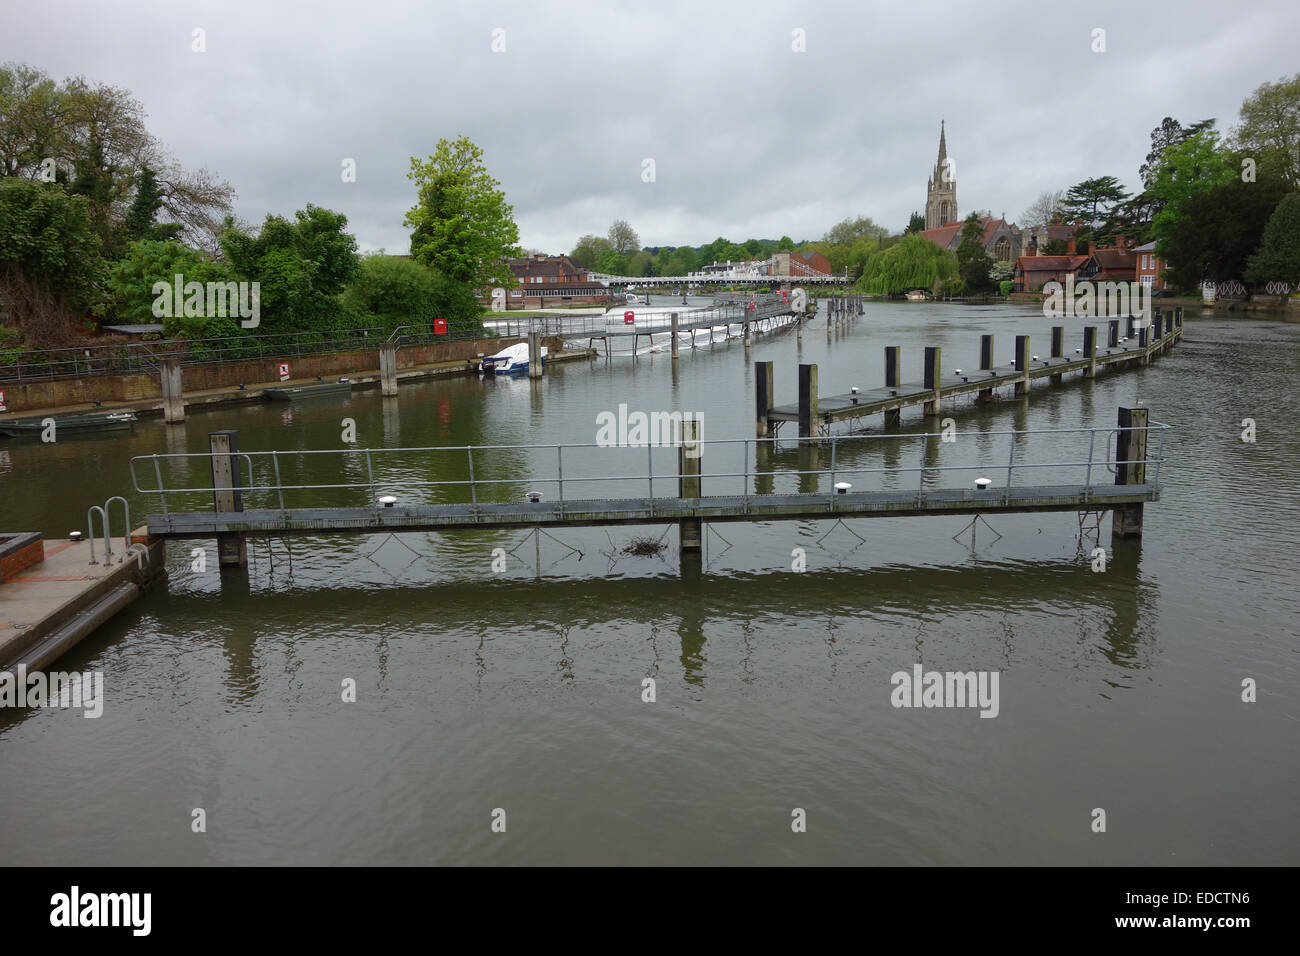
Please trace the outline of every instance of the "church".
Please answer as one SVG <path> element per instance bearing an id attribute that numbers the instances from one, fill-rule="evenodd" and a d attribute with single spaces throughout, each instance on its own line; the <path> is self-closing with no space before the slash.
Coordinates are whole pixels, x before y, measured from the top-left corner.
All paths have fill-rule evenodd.
<path id="1" fill-rule="evenodd" d="M 925 212 L 925 228 L 917 234 L 945 248 L 955 252 L 960 245 L 963 222 L 959 215 L 955 163 L 948 157 L 945 126 L 942 120 L 937 160 L 927 185 Z M 982 243 L 994 262 L 1014 263 L 1022 252 L 1022 230 L 1004 219 L 981 216 L 980 221 L 983 227 Z"/>

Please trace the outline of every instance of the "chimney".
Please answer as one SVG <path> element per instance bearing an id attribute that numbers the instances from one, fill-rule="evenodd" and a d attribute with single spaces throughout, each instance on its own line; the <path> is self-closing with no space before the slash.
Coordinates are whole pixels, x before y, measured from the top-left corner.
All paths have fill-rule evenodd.
<path id="1" fill-rule="evenodd" d="M 1087 246 L 1087 254 L 1090 255 L 1094 254 L 1096 250 L 1096 245 L 1095 241 L 1089 240 Z"/>
<path id="2" fill-rule="evenodd" d="M 1118 248 L 1123 249 L 1127 249 L 1127 241 L 1125 236 L 1121 235 L 1116 237 L 1115 243 Z"/>
<path id="3" fill-rule="evenodd" d="M 1075 237 L 1072 236 L 1067 239 L 1067 244 L 1066 255 L 1073 255 L 1077 254 L 1077 245 Z"/>

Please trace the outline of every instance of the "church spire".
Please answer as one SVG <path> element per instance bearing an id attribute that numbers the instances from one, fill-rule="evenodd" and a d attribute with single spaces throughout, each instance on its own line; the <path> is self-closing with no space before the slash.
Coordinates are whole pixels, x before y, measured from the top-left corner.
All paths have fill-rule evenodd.
<path id="1" fill-rule="evenodd" d="M 941 169 L 947 156 L 944 121 L 941 119 L 941 132 L 939 144 L 938 161 L 938 165 Z"/>

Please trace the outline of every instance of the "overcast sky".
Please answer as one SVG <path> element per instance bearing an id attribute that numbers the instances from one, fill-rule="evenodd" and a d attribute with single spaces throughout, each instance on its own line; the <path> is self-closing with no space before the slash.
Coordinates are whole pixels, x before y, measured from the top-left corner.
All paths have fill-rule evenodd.
<path id="1" fill-rule="evenodd" d="M 982 207 L 1014 219 L 1040 192 L 1108 173 L 1135 187 L 1151 129 L 1167 114 L 1186 124 L 1209 116 L 1230 128 L 1246 94 L 1299 68 L 1300 2 L 948 2 L 686 2 L 332 3 L 139 1 L 127 3 L 5 0 L 0 60 L 27 62 L 58 78 L 74 75 L 127 88 L 144 104 L 150 129 L 187 168 L 206 167 L 236 187 L 238 216 L 257 223 L 269 212 L 287 215 L 311 202 L 346 214 L 363 250 L 408 251 L 402 217 L 416 195 L 406 175 L 411 155 L 427 156 L 439 138 L 467 135 L 485 150 L 486 162 L 513 204 L 523 246 L 562 253 L 583 233 L 604 234 L 615 217 L 630 220 L 646 245 L 699 245 L 716 237 L 817 238 L 845 216 L 867 215 L 896 231 L 922 206 L 943 117 L 962 213 Z M 356 183 L 341 182 L 343 159 L 356 159 Z M 205 30 L 206 53 L 191 51 L 196 28 Z M 1096 28 L 1105 29 L 1105 52 L 1092 52 Z M 644 160 L 654 160 L 654 182 L 643 181 Z"/>

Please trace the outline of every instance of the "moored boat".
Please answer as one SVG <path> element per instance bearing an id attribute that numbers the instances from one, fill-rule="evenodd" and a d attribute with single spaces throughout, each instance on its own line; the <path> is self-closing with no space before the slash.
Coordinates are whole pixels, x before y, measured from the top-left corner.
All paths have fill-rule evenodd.
<path id="1" fill-rule="evenodd" d="M 289 402 L 321 397 L 331 397 L 351 394 L 351 382 L 342 382 L 330 382 L 288 387 L 273 387 L 265 389 L 265 397 L 270 401 Z"/>
<path id="2" fill-rule="evenodd" d="M 484 357 L 480 365 L 480 372 L 488 374 L 509 374 L 526 372 L 529 367 L 529 347 L 527 343 L 517 343 L 489 356 Z M 541 346 L 541 352 L 542 364 L 545 365 L 548 350 L 546 346 Z"/>
<path id="3" fill-rule="evenodd" d="M 20 419 L 0 421 L 0 435 L 11 437 L 20 437 L 32 435 L 40 435 L 48 426 L 48 421 L 52 419 L 57 433 L 77 433 L 122 430 L 132 428 L 137 419 L 133 412 L 106 412 L 69 415 L 51 415 L 36 419 Z"/>

